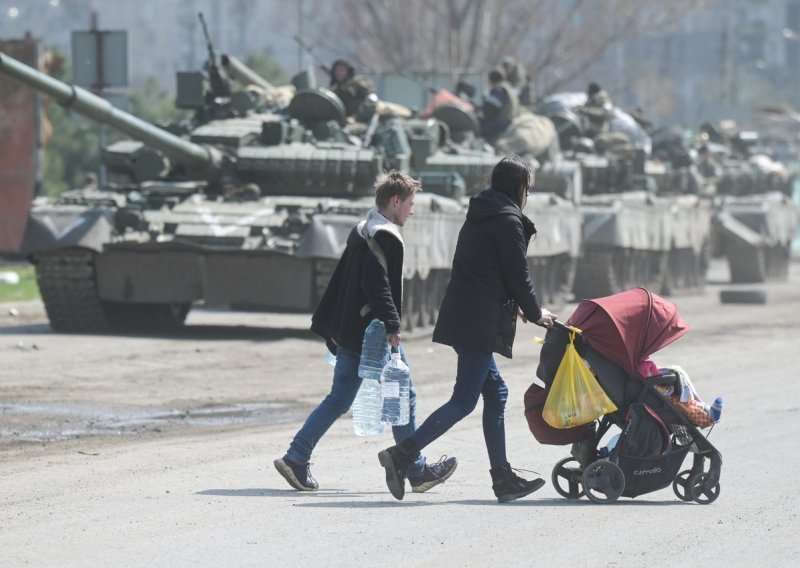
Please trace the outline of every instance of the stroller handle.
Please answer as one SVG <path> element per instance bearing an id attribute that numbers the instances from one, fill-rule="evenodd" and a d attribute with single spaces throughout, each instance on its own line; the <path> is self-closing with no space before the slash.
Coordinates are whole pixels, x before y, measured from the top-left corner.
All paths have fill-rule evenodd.
<path id="1" fill-rule="evenodd" d="M 559 320 L 554 320 L 553 323 L 553 327 L 556 328 L 560 329 L 564 331 L 571 331 L 573 328 L 568 325 L 567 325 Z"/>

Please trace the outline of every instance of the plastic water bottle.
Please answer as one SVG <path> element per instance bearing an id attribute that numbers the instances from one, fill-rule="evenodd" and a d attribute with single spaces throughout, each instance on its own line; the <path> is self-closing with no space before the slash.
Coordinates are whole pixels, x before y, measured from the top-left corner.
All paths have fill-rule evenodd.
<path id="1" fill-rule="evenodd" d="M 359 376 L 366 379 L 380 380 L 381 373 L 390 356 L 389 346 L 387 340 L 385 326 L 383 322 L 378 319 L 373 319 L 365 330 L 362 342 L 362 349 L 358 372 Z"/>
<path id="2" fill-rule="evenodd" d="M 337 359 L 335 355 L 326 347 L 324 357 L 326 362 L 332 366 L 336 366 Z"/>
<path id="3" fill-rule="evenodd" d="M 719 422 L 721 418 L 721 414 L 723 407 L 724 401 L 722 397 L 717 397 L 714 402 L 711 406 L 709 410 L 709 415 L 711 419 L 714 423 Z"/>
<path id="4" fill-rule="evenodd" d="M 380 380 L 364 378 L 357 393 L 352 406 L 353 428 L 356 435 L 363 436 L 381 435 L 384 430 L 384 425 L 381 419 L 382 405 Z"/>
<path id="5" fill-rule="evenodd" d="M 393 347 L 390 361 L 384 366 L 381 376 L 381 388 L 383 401 L 382 408 L 382 421 L 394 426 L 409 424 L 410 371 L 407 365 L 402 361 L 399 350 Z"/>
<path id="6" fill-rule="evenodd" d="M 608 442 L 606 446 L 600 449 L 599 457 L 602 458 L 608 457 L 615 447 L 619 439 L 619 434 L 615 434 Z"/>

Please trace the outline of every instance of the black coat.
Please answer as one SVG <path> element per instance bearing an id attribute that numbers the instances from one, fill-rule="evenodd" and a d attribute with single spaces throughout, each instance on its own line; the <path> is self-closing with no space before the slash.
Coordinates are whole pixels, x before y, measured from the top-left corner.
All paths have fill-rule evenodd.
<path id="1" fill-rule="evenodd" d="M 340 345 L 357 353 L 361 352 L 364 331 L 372 319 L 377 318 L 384 322 L 388 334 L 400 331 L 402 291 L 403 244 L 396 227 L 393 231 L 386 225 L 371 225 L 374 232 L 373 238 L 383 252 L 386 262 L 386 271 L 369 246 L 364 234 L 368 229 L 361 230 L 362 223 L 351 229 L 345 248 L 326 289 L 312 317 L 311 330 L 325 338 L 330 350 L 335 354 L 335 345 Z M 368 222 L 375 217 L 371 211 Z"/>
<path id="2" fill-rule="evenodd" d="M 530 276 L 527 261 L 527 248 L 531 237 L 536 232 L 533 224 L 510 199 L 498 191 L 487 189 L 471 199 L 466 220 L 459 234 L 451 276 L 440 310 L 433 336 L 433 341 L 453 346 L 468 347 L 511 357 L 516 325 L 518 305 L 529 321 L 538 321 L 542 313 Z"/>

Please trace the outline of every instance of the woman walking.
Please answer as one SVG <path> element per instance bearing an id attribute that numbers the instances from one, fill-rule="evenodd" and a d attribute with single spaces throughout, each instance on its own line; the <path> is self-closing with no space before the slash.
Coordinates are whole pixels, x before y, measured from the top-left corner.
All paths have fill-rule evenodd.
<path id="1" fill-rule="evenodd" d="M 438 409 L 406 440 L 379 453 L 379 461 L 386 471 L 387 485 L 394 498 L 403 499 L 406 468 L 415 461 L 420 451 L 473 411 L 481 394 L 484 400 L 483 419 L 484 440 L 488 451 L 493 490 L 499 502 L 506 502 L 530 494 L 544 484 L 543 479 L 525 480 L 512 470 L 506 456 L 504 418 L 508 390 L 495 364 L 494 353 L 511 358 L 517 317 L 549 328 L 556 317 L 539 304 L 531 280 L 527 263 L 527 246 L 536 231 L 533 222 L 522 213 L 533 178 L 528 165 L 516 157 L 506 157 L 493 168 L 490 187 L 471 199 L 465 223 L 460 231 L 450 279 L 433 335 L 433 341 L 454 347 L 458 357 L 455 387 L 451 399 Z"/>

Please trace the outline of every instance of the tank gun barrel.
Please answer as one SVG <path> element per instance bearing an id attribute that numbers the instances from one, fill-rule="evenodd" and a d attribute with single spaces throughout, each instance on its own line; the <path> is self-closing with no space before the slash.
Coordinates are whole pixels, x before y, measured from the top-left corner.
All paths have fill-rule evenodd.
<path id="1" fill-rule="evenodd" d="M 111 126 L 139 141 L 155 148 L 168 157 L 185 166 L 195 169 L 203 169 L 214 166 L 216 160 L 209 149 L 181 138 L 132 115 L 114 107 L 108 101 L 80 87 L 63 82 L 20 62 L 0 51 L 0 73 L 4 73 L 34 89 L 51 97 L 63 106 L 88 118 Z"/>
<path id="2" fill-rule="evenodd" d="M 236 57 L 228 54 L 221 55 L 221 62 L 224 69 L 234 78 L 245 85 L 250 84 L 255 85 L 269 92 L 274 91 L 274 86 L 249 67 Z"/>

